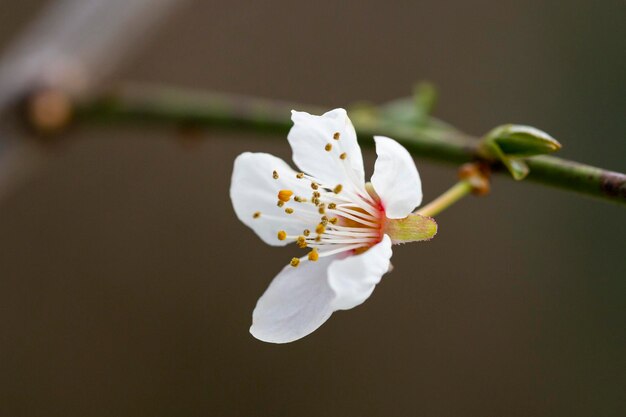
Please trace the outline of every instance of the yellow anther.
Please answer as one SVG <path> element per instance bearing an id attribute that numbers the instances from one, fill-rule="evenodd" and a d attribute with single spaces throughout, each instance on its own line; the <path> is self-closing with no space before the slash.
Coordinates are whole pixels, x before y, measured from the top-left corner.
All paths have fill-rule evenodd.
<path id="1" fill-rule="evenodd" d="M 302 179 L 304 177 L 304 173 L 300 172 L 301 173 L 297 173 L 296 176 L 298 179 Z"/>
<path id="2" fill-rule="evenodd" d="M 329 203 L 328 206 L 329 209 L 335 209 L 336 207 L 336 203 Z"/>
<path id="3" fill-rule="evenodd" d="M 319 206 L 318 212 L 321 214 L 325 214 L 325 204 L 323 203 L 322 202 Z"/>
<path id="4" fill-rule="evenodd" d="M 294 201 L 301 203 L 304 202 L 308 201 L 305 199 L 307 198 L 305 198 L 298 196 L 294 196 Z"/>
<path id="5" fill-rule="evenodd" d="M 326 150 L 324 151 L 330 152 L 332 149 L 332 145 L 333 144 L 329 143 L 327 144 L 326 144 L 324 149 Z"/>
<path id="6" fill-rule="evenodd" d="M 313 182 L 311 183 L 311 187 L 313 190 L 317 190 L 319 187 L 319 185 L 317 183 Z"/>
<path id="7" fill-rule="evenodd" d="M 335 194 L 339 194 L 342 190 L 342 186 L 343 185 L 339 184 L 333 189 L 333 191 Z"/>
<path id="8" fill-rule="evenodd" d="M 292 208 L 285 208 L 285 212 L 288 214 L 292 214 L 294 213 L 294 209 Z"/>
<path id="9" fill-rule="evenodd" d="M 321 223 L 323 226 L 327 226 L 329 221 L 328 217 L 327 216 L 323 216 L 321 219 Z"/>
<path id="10" fill-rule="evenodd" d="M 296 267 L 298 266 L 300 262 L 299 258 L 295 258 L 295 257 L 291 260 L 290 264 L 292 267 Z"/>
<path id="11" fill-rule="evenodd" d="M 297 245 L 299 248 L 303 248 L 307 247 L 307 245 L 306 238 L 303 236 L 299 236 L 296 241 Z"/>
<path id="12" fill-rule="evenodd" d="M 286 239 L 287 235 L 285 231 L 283 230 L 282 230 L 277 233 L 277 238 L 282 241 Z"/>
<path id="13" fill-rule="evenodd" d="M 319 236 L 316 236 L 315 240 L 316 242 L 320 242 L 321 240 L 321 235 L 317 235 Z"/>
<path id="14" fill-rule="evenodd" d="M 313 248 L 311 252 L 309 252 L 308 257 L 309 260 L 314 262 L 318 260 L 319 258 L 319 254 L 317 250 L 317 248 Z"/>
<path id="15" fill-rule="evenodd" d="M 324 224 L 321 223 L 317 225 L 315 230 L 318 235 L 320 235 L 324 233 L 326 229 Z"/>
<path id="16" fill-rule="evenodd" d="M 311 200 L 314 205 L 318 206 L 320 203 L 320 202 L 319 198 L 315 197 L 313 197 L 312 200 Z"/>
<path id="17" fill-rule="evenodd" d="M 307 237 L 310 235 L 310 231 L 309 229 L 305 229 L 303 232 L 303 235 Z"/>
<path id="18" fill-rule="evenodd" d="M 333 139 L 338 140 L 339 140 L 340 136 L 340 133 L 339 132 L 335 132 L 333 136 Z"/>
<path id="19" fill-rule="evenodd" d="M 256 219 L 260 217 L 261 216 L 261 212 L 260 211 L 256 211 L 258 212 L 253 213 L 253 218 Z"/>
<path id="20" fill-rule="evenodd" d="M 338 218 L 336 217 L 332 217 L 334 218 L 330 218 L 329 221 L 332 224 L 336 224 L 338 222 Z"/>
<path id="21" fill-rule="evenodd" d="M 280 200 L 278 200 L 277 205 L 278 207 L 282 207 L 284 206 L 284 202 Z"/>
<path id="22" fill-rule="evenodd" d="M 278 179 L 279 177 L 278 173 L 275 169 L 273 172 L 273 175 L 272 175 L 274 179 Z"/>
<path id="23" fill-rule="evenodd" d="M 347 157 L 347 153 L 343 152 L 345 153 L 341 153 L 340 155 L 340 159 L 345 160 Z"/>
<path id="24" fill-rule="evenodd" d="M 278 193 L 278 198 L 279 200 L 284 202 L 288 202 L 293 194 L 293 191 L 289 190 L 280 190 Z"/>
<path id="25" fill-rule="evenodd" d="M 321 196 L 320 192 L 316 191 L 315 190 L 312 194 L 313 197 L 315 198 L 319 198 Z"/>

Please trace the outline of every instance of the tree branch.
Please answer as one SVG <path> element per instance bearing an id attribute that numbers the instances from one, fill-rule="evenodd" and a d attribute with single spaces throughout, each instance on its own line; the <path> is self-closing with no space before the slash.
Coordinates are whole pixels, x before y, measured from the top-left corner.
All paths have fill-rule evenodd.
<path id="1" fill-rule="evenodd" d="M 306 110 L 318 114 L 324 113 L 323 109 L 271 100 L 206 92 L 199 92 L 160 86 L 130 85 L 110 94 L 76 105 L 75 120 L 80 123 L 100 123 L 165 124 L 184 127 L 209 127 L 285 135 L 291 127 L 290 109 Z M 445 163 L 458 164 L 481 159 L 478 153 L 478 139 L 455 130 L 434 119 L 434 123 L 421 126 L 408 126 L 404 124 L 386 122 L 380 118 L 357 109 L 349 113 L 355 125 L 361 144 L 365 146 L 373 146 L 371 138 L 374 134 L 392 137 L 405 146 L 413 155 Z M 530 172 L 528 180 L 626 205 L 626 175 L 579 163 L 549 156 L 538 156 L 526 159 Z M 498 163 L 491 163 L 494 172 L 501 172 L 511 178 Z"/>

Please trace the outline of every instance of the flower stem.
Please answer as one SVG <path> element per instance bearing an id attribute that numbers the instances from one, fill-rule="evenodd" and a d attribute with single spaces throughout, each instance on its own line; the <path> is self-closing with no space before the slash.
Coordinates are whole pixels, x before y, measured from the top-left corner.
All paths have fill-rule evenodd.
<path id="1" fill-rule="evenodd" d="M 422 216 L 431 217 L 435 216 L 458 201 L 465 196 L 471 193 L 474 187 L 469 179 L 462 179 L 453 186 L 437 198 L 417 211 L 416 213 Z"/>

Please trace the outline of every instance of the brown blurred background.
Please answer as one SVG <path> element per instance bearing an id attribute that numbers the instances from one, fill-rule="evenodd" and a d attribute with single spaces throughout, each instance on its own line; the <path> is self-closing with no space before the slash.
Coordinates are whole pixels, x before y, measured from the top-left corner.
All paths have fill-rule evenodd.
<path id="1" fill-rule="evenodd" d="M 626 307 L 626 215 L 624 208 L 539 186 L 497 179 L 489 198 L 469 198 L 438 217 L 440 234 L 432 242 L 395 248 L 394 267 L 363 306 L 335 315 L 313 335 L 290 345 L 266 345 L 248 335 L 252 309 L 269 282 L 295 252 L 267 247 L 235 218 L 227 195 L 233 159 L 244 150 L 263 151 L 289 158 L 287 141 L 209 131 L 197 146 L 181 146 L 174 130 L 119 128 L 81 128 L 39 173 L 0 201 L 0 416 L 8 416 L 521 416 L 619 416 L 626 410 Z M 193 1 L 173 14 L 116 79 L 141 80 L 305 102 L 333 108 L 363 99 L 380 102 L 407 95 L 417 79 L 433 80 L 442 90 L 436 115 L 476 135 L 507 121 L 534 125 L 550 133 L 564 144 L 561 156 L 621 171 L 626 170 L 625 10 L 623 1 L 368 1 L 235 1 L 225 3 Z M 42 1 L 0 2 L 0 46 L 5 46 L 40 9 Z M 417 158 L 427 200 L 434 198 L 455 180 L 455 171 Z M 367 151 L 366 162 L 373 165 L 372 151 Z"/>

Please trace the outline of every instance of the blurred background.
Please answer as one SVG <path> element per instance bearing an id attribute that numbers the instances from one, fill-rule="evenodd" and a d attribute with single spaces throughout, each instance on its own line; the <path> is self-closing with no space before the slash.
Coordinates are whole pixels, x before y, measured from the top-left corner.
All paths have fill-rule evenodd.
<path id="1" fill-rule="evenodd" d="M 488 198 L 468 198 L 438 217 L 439 233 L 432 242 L 396 247 L 393 258 L 394 272 L 386 276 L 367 303 L 349 312 L 339 312 L 311 336 L 289 345 L 264 344 L 247 333 L 257 298 L 297 250 L 269 248 L 235 218 L 228 194 L 233 159 L 242 151 L 263 151 L 290 158 L 286 140 L 207 130 L 192 147 L 174 129 L 103 127 L 73 129 L 64 142 L 46 151 L 46 163 L 3 195 L 0 201 L 0 416 L 412 416 L 616 416 L 624 414 L 626 381 L 626 214 L 623 207 L 544 187 L 496 178 Z M 549 132 L 563 144 L 560 156 L 620 171 L 626 171 L 625 9 L 623 1 L 376 1 L 308 2 L 234 0 L 229 2 L 190 1 L 170 11 L 131 58 L 108 74 L 106 81 L 138 80 L 302 102 L 332 108 L 363 100 L 379 103 L 409 94 L 415 80 L 429 79 L 439 86 L 441 93 L 436 115 L 477 136 L 504 122 L 530 124 Z M 0 3 L 0 47 L 6 49 L 44 6 L 43 0 L 6 0 Z M 455 182 L 455 170 L 417 158 L 427 202 Z M 373 152 L 364 152 L 371 173 Z"/>

